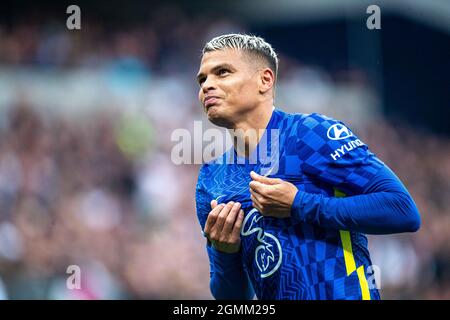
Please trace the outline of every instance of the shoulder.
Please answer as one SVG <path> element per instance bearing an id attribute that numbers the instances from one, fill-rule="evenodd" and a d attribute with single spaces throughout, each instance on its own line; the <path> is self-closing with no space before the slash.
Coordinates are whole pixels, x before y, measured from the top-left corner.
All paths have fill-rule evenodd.
<path id="1" fill-rule="evenodd" d="M 289 136 L 299 136 L 303 138 L 308 134 L 334 140 L 338 140 L 342 137 L 349 137 L 353 135 L 349 128 L 341 121 L 322 114 L 316 113 L 307 114 L 301 113 L 287 113 L 278 109 L 276 111 L 280 120 L 282 123 L 281 127 L 289 130 Z"/>
<path id="2" fill-rule="evenodd" d="M 322 114 L 313 113 L 311 114 L 303 114 L 303 117 L 300 118 L 297 128 L 297 132 L 300 136 L 304 137 L 308 134 L 315 136 L 319 136 L 325 139 L 334 141 L 339 140 L 343 140 L 350 137 L 355 136 L 348 126 L 341 121 L 327 116 Z"/>
<path id="3" fill-rule="evenodd" d="M 277 128 L 282 130 L 282 131 L 287 137 L 292 138 L 296 136 L 300 127 L 305 119 L 309 116 L 308 114 L 296 113 L 287 113 L 278 108 L 274 110 L 275 116 L 275 121 L 277 122 L 273 127 Z"/>
<path id="4" fill-rule="evenodd" d="M 317 113 L 312 113 L 308 114 L 302 113 L 288 113 L 283 111 L 277 108 L 275 111 L 280 121 L 284 122 L 288 125 L 294 126 L 300 129 L 311 129 L 319 125 L 327 127 L 334 125 L 332 124 L 341 123 L 342 125 L 342 121 L 340 121 L 325 115 Z"/>
<path id="5" fill-rule="evenodd" d="M 309 114 L 303 114 L 302 123 L 302 127 L 312 129 L 318 126 L 325 127 L 329 127 L 333 125 L 338 123 L 342 123 L 342 121 L 338 120 L 335 119 L 325 115 L 317 113 L 313 113 Z"/>

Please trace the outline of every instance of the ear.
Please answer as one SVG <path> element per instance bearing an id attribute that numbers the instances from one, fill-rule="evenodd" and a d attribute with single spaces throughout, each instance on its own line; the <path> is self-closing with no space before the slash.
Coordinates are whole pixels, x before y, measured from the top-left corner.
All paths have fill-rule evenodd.
<path id="1" fill-rule="evenodd" d="M 273 88 L 275 80 L 275 77 L 273 71 L 269 68 L 265 68 L 260 71 L 259 91 L 262 95 L 266 93 Z"/>

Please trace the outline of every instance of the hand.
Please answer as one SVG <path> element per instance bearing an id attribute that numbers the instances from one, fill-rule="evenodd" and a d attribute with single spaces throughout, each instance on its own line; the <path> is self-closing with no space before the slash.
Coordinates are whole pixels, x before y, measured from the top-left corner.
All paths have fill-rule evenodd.
<path id="1" fill-rule="evenodd" d="M 291 209 L 295 197 L 298 190 L 296 186 L 289 182 L 276 178 L 270 178 L 259 175 L 252 171 L 250 174 L 253 181 L 249 183 L 250 188 L 251 198 L 253 207 L 257 209 L 263 216 L 271 216 L 279 218 L 285 218 L 290 217 Z"/>
<path id="2" fill-rule="evenodd" d="M 215 249 L 222 252 L 229 253 L 235 253 L 239 251 L 241 241 L 240 236 L 240 232 L 244 216 L 244 212 L 241 208 L 241 204 L 237 202 L 235 203 L 231 201 L 227 205 L 222 204 L 218 205 L 216 200 L 211 200 L 211 206 L 212 210 L 209 214 L 205 224 L 204 233 Z"/>

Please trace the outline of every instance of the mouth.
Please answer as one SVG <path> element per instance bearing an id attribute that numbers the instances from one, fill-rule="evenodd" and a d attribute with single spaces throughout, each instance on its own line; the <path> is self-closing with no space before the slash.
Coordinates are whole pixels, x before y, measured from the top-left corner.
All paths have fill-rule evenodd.
<path id="1" fill-rule="evenodd" d="M 204 102 L 204 106 L 206 109 L 207 110 L 211 107 L 215 105 L 219 100 L 219 98 L 215 96 L 210 96 L 206 98 L 205 98 Z"/>

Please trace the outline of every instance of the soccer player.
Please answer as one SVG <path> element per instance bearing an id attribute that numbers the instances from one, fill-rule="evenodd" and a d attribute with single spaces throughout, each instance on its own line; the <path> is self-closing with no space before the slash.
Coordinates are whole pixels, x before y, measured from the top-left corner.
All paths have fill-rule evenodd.
<path id="1" fill-rule="evenodd" d="M 258 139 L 250 139 L 244 135 L 234 134 L 234 146 L 213 161 L 203 164 L 200 170 L 196 190 L 197 216 L 207 241 L 206 247 L 210 263 L 210 289 L 215 299 L 253 299 L 255 294 L 258 299 L 380 299 L 367 246 L 366 234 L 385 234 L 417 231 L 420 225 L 420 218 L 416 205 L 407 190 L 394 173 L 369 150 L 367 146 L 343 123 L 319 114 L 288 114 L 274 107 L 274 94 L 278 65 L 278 58 L 272 47 L 260 37 L 238 34 L 215 37 L 205 45 L 198 75 L 199 99 L 209 120 L 215 125 L 243 132 L 255 130 Z M 277 161 L 268 161 L 263 156 L 262 143 L 270 158 L 276 155 Z"/>

